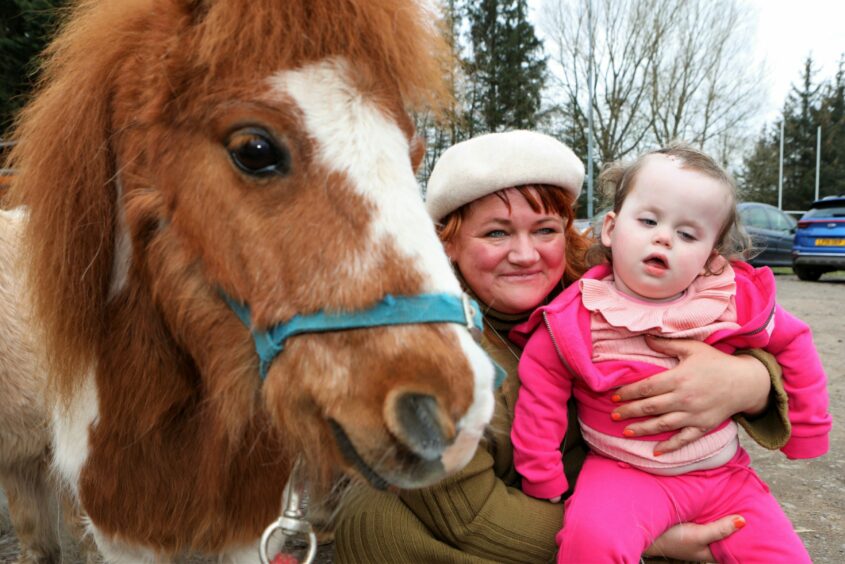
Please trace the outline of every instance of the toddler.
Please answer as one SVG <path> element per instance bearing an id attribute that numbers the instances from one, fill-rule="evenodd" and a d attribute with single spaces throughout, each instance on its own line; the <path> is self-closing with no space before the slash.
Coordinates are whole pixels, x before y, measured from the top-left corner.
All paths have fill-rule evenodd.
<path id="1" fill-rule="evenodd" d="M 560 445 L 566 430 L 566 404 L 571 394 L 576 399 L 582 432 L 591 449 L 572 495 L 565 504 L 565 525 L 557 537 L 559 562 L 636 562 L 651 542 L 671 526 L 683 522 L 705 523 L 735 512 L 745 516 L 746 527 L 710 547 L 718 562 L 810 562 L 807 552 L 769 489 L 749 466 L 749 456 L 738 444 L 736 423 L 727 420 L 698 440 L 670 453 L 655 452 L 654 446 L 671 433 L 635 438 L 624 422 L 613 419 L 615 389 L 677 365 L 678 360 L 649 349 L 644 336 L 699 339 L 729 353 L 739 348 L 761 348 L 773 354 L 783 369 L 792 434 L 782 451 L 790 458 L 813 458 L 827 452 L 830 426 L 826 378 L 808 326 L 775 304 L 775 281 L 769 268 L 755 269 L 742 262 L 729 262 L 739 255 L 742 238 L 737 224 L 735 186 L 726 172 L 708 156 L 686 146 L 675 145 L 642 156 L 630 166 L 617 165 L 601 177 L 614 189 L 614 206 L 604 219 L 600 242 L 608 261 L 595 267 L 511 334 L 519 340 L 529 336 L 519 367 L 521 387 L 512 432 L 516 468 L 523 477 L 523 490 L 534 497 L 556 500 L 569 489 L 561 464 Z"/>

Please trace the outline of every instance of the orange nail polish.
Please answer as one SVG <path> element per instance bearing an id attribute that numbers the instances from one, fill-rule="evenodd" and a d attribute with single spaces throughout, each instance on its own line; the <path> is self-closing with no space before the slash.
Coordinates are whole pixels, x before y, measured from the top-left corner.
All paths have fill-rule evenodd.
<path id="1" fill-rule="evenodd" d="M 623 401 L 622 400 L 621 396 L 619 394 L 615 394 L 611 396 L 611 401 L 615 402 L 616 403 Z"/>
<path id="2" fill-rule="evenodd" d="M 663 455 L 664 453 L 661 451 L 654 451 L 653 453 L 655 457 L 658 457 Z"/>
<path id="3" fill-rule="evenodd" d="M 611 415 L 612 420 L 617 421 L 621 420 L 621 416 L 620 414 L 616 412 L 612 412 Z"/>
<path id="4" fill-rule="evenodd" d="M 742 517 L 738 517 L 733 519 L 733 522 L 734 528 L 738 530 L 742 528 L 746 525 L 746 520 Z"/>
<path id="5" fill-rule="evenodd" d="M 637 434 L 632 430 L 630 429 L 627 429 L 623 430 L 623 435 L 626 437 L 633 437 Z"/>

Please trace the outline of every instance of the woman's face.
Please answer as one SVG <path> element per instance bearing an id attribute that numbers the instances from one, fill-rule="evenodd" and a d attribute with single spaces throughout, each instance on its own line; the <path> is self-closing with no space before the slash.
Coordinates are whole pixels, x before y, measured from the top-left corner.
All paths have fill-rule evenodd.
<path id="1" fill-rule="evenodd" d="M 495 193 L 471 203 L 457 234 L 445 246 L 448 254 L 473 292 L 488 306 L 501 312 L 515 314 L 529 312 L 538 306 L 561 279 L 565 268 L 565 221 L 558 214 L 533 211 L 523 196 L 517 190 L 507 189 L 511 210 Z"/>

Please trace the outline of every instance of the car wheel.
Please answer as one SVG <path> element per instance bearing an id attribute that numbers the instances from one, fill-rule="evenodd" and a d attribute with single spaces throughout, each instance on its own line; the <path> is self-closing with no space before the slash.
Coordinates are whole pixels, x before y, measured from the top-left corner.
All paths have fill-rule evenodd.
<path id="1" fill-rule="evenodd" d="M 799 279 L 803 281 L 818 281 L 822 275 L 822 271 L 821 269 L 808 266 L 793 265 L 793 270 Z"/>

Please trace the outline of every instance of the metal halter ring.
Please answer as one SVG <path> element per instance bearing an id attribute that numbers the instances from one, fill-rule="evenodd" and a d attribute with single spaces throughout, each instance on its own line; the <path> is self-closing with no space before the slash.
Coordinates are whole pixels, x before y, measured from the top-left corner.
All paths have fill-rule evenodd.
<path id="1" fill-rule="evenodd" d="M 284 490 L 283 499 L 284 510 L 279 519 L 269 525 L 262 534 L 259 546 L 259 555 L 261 564 L 270 564 L 270 558 L 268 549 L 271 538 L 276 531 L 280 532 L 282 536 L 281 548 L 283 549 L 290 539 L 298 536 L 307 538 L 308 550 L 302 564 L 311 564 L 316 556 L 317 548 L 317 539 L 312 527 L 305 517 L 308 502 L 307 485 L 303 475 L 304 471 L 302 462 L 299 458 L 295 464 Z"/>

